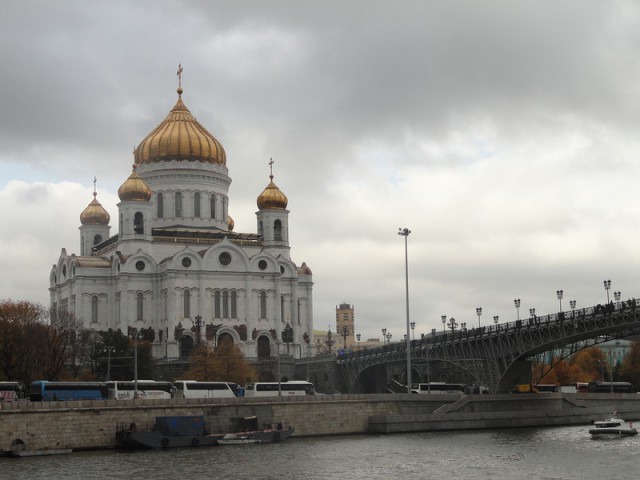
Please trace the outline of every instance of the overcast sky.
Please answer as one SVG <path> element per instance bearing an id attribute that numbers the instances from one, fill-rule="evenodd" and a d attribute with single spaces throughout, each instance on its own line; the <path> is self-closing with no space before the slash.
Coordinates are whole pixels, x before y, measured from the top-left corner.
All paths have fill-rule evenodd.
<path id="1" fill-rule="evenodd" d="M 379 337 L 384 326 L 399 340 L 405 329 L 404 242 L 397 229 L 408 226 L 410 310 L 417 334 L 442 329 L 441 314 L 477 326 L 476 307 L 483 307 L 482 324 L 516 319 L 513 299 L 521 298 L 520 316 L 558 311 L 557 289 L 564 290 L 563 309 L 575 298 L 579 308 L 606 301 L 605 278 L 626 298 L 640 296 L 640 3 L 633 1 L 322 1 L 148 1 L 41 1 L 4 2 L 0 19 L 0 213 L 0 298 L 48 303 L 48 275 L 62 248 L 79 254 L 79 214 L 92 199 L 93 177 L 98 177 L 98 199 L 116 219 L 117 188 L 130 175 L 134 147 L 163 119 L 176 101 L 177 65 L 183 65 L 183 100 L 199 121 L 225 146 L 231 180 L 229 211 L 238 232 L 256 232 L 256 198 L 268 182 L 268 160 L 273 156 L 275 182 L 289 198 L 291 257 L 299 266 L 304 260 L 313 271 L 315 329 L 335 329 L 335 305 L 345 302 L 355 305 L 356 329 L 364 338 Z"/>

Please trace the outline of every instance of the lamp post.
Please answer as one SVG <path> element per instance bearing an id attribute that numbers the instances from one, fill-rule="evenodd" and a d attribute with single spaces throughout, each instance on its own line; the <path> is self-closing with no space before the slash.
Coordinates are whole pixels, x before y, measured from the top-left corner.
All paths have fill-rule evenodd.
<path id="1" fill-rule="evenodd" d="M 196 315 L 195 317 L 194 324 L 195 328 L 196 326 L 196 344 L 198 345 L 200 344 L 201 328 L 203 325 L 203 323 L 201 315 Z"/>
<path id="2" fill-rule="evenodd" d="M 451 317 L 449 321 L 449 327 L 452 331 L 452 336 L 454 332 L 458 325 L 455 320 L 455 318 Z"/>
<path id="3" fill-rule="evenodd" d="M 535 312 L 535 308 L 531 308 L 529 309 L 530 317 L 534 319 L 536 318 Z"/>
<path id="4" fill-rule="evenodd" d="M 360 344 L 361 334 L 359 333 L 357 334 L 356 335 L 357 343 L 358 347 L 358 351 L 360 351 Z"/>
<path id="5" fill-rule="evenodd" d="M 519 309 L 521 304 L 521 300 L 519 299 L 515 299 L 514 302 L 515 307 L 517 311 L 517 320 L 520 320 L 519 313 Z"/>
<path id="6" fill-rule="evenodd" d="M 495 326 L 496 324 L 496 327 L 499 322 L 499 316 L 495 315 L 494 317 L 493 315 L 493 319 Z"/>
<path id="7" fill-rule="evenodd" d="M 562 304 L 563 294 L 563 290 L 557 290 L 557 297 L 559 301 L 559 312 L 562 312 Z"/>
<path id="8" fill-rule="evenodd" d="M 139 398 L 138 387 L 138 354 L 137 356 L 138 350 L 137 348 L 138 344 L 138 339 L 141 338 L 141 333 L 136 329 L 132 335 L 134 342 L 134 399 Z"/>
<path id="9" fill-rule="evenodd" d="M 332 338 L 332 333 L 329 326 L 329 328 L 327 334 L 327 341 L 326 341 L 329 352 L 330 355 L 331 353 L 331 348 L 333 343 Z"/>
<path id="10" fill-rule="evenodd" d="M 481 324 L 482 307 L 477 307 L 476 310 L 476 314 L 478 317 L 478 328 L 480 328 Z"/>
<path id="11" fill-rule="evenodd" d="M 115 347 L 111 346 L 106 346 L 103 351 L 108 354 L 107 373 L 107 381 L 110 381 L 110 367 L 111 363 L 110 361 L 112 352 L 113 353 L 115 353 Z"/>
<path id="12" fill-rule="evenodd" d="M 410 324 L 412 333 L 412 340 L 415 340 L 415 336 L 414 331 L 416 323 L 415 322 L 411 322 Z"/>
<path id="13" fill-rule="evenodd" d="M 614 298 L 616 302 L 616 308 L 617 306 L 618 308 L 621 297 L 621 293 L 620 291 L 616 291 L 615 293 L 614 291 Z"/>
<path id="14" fill-rule="evenodd" d="M 386 338 L 387 330 L 386 328 L 382 328 L 382 329 L 383 345 L 387 344 L 386 343 Z"/>
<path id="15" fill-rule="evenodd" d="M 575 318 L 575 314 L 576 300 L 570 300 L 570 307 L 572 311 L 572 318 Z"/>
<path id="16" fill-rule="evenodd" d="M 337 328 L 337 334 L 343 337 L 343 347 L 346 351 L 347 346 L 346 343 L 347 336 L 349 335 L 350 331 L 348 326 L 347 325 L 343 325 L 342 327 Z"/>
<path id="17" fill-rule="evenodd" d="M 409 297 L 408 262 L 408 237 L 411 232 L 408 228 L 399 228 L 398 234 L 404 237 L 405 251 L 405 275 L 406 297 L 406 347 L 407 377 L 407 393 L 411 394 L 412 383 L 411 372 L 411 350 L 410 352 L 411 344 L 410 331 L 411 327 L 410 323 L 409 306 Z"/>
<path id="18" fill-rule="evenodd" d="M 610 302 L 609 297 L 609 291 L 611 287 L 611 281 L 610 279 L 608 280 L 604 280 L 604 282 L 603 282 L 607 297 L 607 304 Z"/>
<path id="19" fill-rule="evenodd" d="M 446 323 L 447 317 L 446 315 L 442 315 L 441 318 L 443 326 L 443 333 L 446 333 Z"/>

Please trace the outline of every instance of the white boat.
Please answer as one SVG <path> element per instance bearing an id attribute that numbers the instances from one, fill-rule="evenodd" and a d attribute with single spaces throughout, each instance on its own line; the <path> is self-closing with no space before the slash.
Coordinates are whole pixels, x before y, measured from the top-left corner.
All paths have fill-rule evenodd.
<path id="1" fill-rule="evenodd" d="M 631 422 L 626 422 L 617 416 L 615 411 L 612 416 L 606 419 L 597 421 L 594 422 L 594 428 L 590 428 L 589 432 L 593 438 L 597 437 L 612 436 L 634 436 L 638 434 L 638 432 Z"/>
<path id="2" fill-rule="evenodd" d="M 225 435 L 217 441 L 219 445 L 231 445 L 248 444 L 263 443 L 260 439 L 247 435 L 240 435 L 231 433 Z"/>

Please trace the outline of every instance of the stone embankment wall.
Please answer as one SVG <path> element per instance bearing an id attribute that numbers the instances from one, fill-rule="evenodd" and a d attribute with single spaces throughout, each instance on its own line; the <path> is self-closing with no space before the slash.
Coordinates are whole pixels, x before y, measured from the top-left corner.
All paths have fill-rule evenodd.
<path id="1" fill-rule="evenodd" d="M 27 450 L 58 449 L 94 449 L 115 447 L 115 429 L 135 423 L 139 429 L 150 427 L 157 416 L 176 415 L 204 415 L 211 432 L 228 431 L 234 418 L 256 415 L 261 423 L 285 422 L 295 427 L 296 435 L 308 436 L 378 432 L 395 432 L 554 425 L 587 423 L 616 411 L 624 418 L 630 420 L 640 419 L 640 394 L 607 394 L 489 395 L 460 397 L 445 395 L 405 395 L 379 394 L 375 395 L 322 395 L 306 397 L 216 399 L 218 400 L 161 400 L 46 402 L 19 402 L 1 405 L 0 414 L 0 451 L 8 451 L 17 443 L 23 443 Z"/>

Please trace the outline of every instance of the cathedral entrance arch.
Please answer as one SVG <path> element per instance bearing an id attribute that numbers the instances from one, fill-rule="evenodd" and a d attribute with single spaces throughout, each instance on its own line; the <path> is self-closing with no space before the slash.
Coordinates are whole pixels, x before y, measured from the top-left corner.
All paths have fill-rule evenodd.
<path id="1" fill-rule="evenodd" d="M 190 356 L 193 351 L 194 346 L 194 342 L 193 338 L 189 335 L 183 335 L 180 339 L 180 357 L 186 357 Z"/>
<path id="2" fill-rule="evenodd" d="M 265 335 L 263 335 L 258 338 L 257 345 L 257 354 L 258 358 L 265 359 L 263 358 L 268 358 L 271 356 L 270 339 Z"/>
<path id="3" fill-rule="evenodd" d="M 232 345 L 235 343 L 232 336 L 228 333 L 223 333 L 218 336 L 218 338 L 217 342 L 218 346 L 222 345 L 225 343 L 230 343 L 228 344 Z"/>

